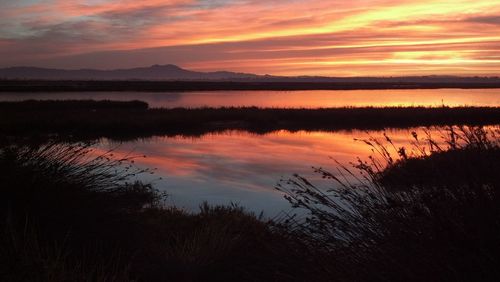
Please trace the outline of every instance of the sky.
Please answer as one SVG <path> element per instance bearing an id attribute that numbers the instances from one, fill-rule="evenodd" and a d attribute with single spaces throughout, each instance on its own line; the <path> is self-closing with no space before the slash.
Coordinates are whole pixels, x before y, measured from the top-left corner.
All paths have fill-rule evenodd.
<path id="1" fill-rule="evenodd" d="M 21 66 L 53 67 L 71 69 L 88 68 L 109 69 L 145 66 L 156 64 L 176 64 L 184 68 L 201 71 L 223 70 L 261 74 L 288 75 L 369 76 L 430 75 L 500 76 L 500 0 L 149 0 L 0 0 L 0 67 Z"/>

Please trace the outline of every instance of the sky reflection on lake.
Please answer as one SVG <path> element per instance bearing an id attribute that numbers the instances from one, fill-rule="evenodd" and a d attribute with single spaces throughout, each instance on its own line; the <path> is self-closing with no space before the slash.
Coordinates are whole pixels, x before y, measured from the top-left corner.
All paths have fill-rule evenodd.
<path id="1" fill-rule="evenodd" d="M 141 167 L 157 168 L 155 175 L 144 175 L 143 180 L 153 180 L 156 187 L 170 195 L 167 203 L 195 211 L 204 200 L 212 204 L 225 204 L 236 203 L 256 212 L 264 211 L 266 215 L 272 216 L 282 211 L 290 210 L 289 205 L 274 188 L 280 179 L 289 178 L 292 174 L 297 173 L 315 181 L 321 186 L 331 184 L 330 182 L 321 181 L 319 176 L 313 173 L 312 166 L 325 168 L 334 171 L 338 166 L 332 159 L 346 165 L 360 157 L 366 159 L 372 152 L 370 147 L 354 138 L 365 139 L 371 136 L 383 140 L 383 131 L 300 132 L 278 131 L 264 135 L 260 135 L 237 131 L 230 131 L 222 133 L 205 135 L 199 138 L 173 137 L 158 137 L 119 144 L 104 139 L 99 146 L 100 149 L 116 148 L 114 153 L 119 156 L 133 152 L 134 155 L 146 155 L 147 158 L 136 158 L 136 164 Z M 385 131 L 393 140 L 396 146 L 408 145 L 411 139 L 411 131 L 418 130 L 422 135 L 422 129 L 406 129 Z M 438 129 L 431 129 L 433 136 L 440 136 Z"/>
<path id="2" fill-rule="evenodd" d="M 351 106 L 355 107 L 368 106 L 380 107 L 387 106 L 424 106 L 433 107 L 445 105 L 454 107 L 459 106 L 500 106 L 500 89 L 417 89 L 413 90 L 352 90 L 346 91 L 342 90 L 310 91 L 215 91 L 175 93 L 120 92 L 83 92 L 61 93 L 0 93 L 0 101 L 17 101 L 29 99 L 39 99 L 46 100 L 50 99 L 63 100 L 73 99 L 114 100 L 122 101 L 133 100 L 141 100 L 147 102 L 152 107 L 163 107 L 167 108 L 182 107 L 192 108 L 205 107 L 255 106 L 262 107 L 299 108 L 338 107 Z"/>

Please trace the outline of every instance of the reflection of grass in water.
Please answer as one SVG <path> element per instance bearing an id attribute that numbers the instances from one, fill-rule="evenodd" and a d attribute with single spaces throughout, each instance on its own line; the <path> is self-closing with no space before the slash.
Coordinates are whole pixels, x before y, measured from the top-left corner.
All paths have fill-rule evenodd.
<path id="1" fill-rule="evenodd" d="M 54 133 L 66 136 L 72 136 L 78 139 L 85 138 L 109 137 L 119 139 L 135 138 L 159 135 L 194 135 L 227 130 L 246 130 L 256 133 L 265 133 L 283 129 L 292 131 L 301 130 L 377 129 L 381 129 L 389 127 L 402 128 L 418 126 L 468 124 L 473 125 L 500 124 L 500 107 L 464 107 L 450 108 L 446 107 L 432 108 L 417 107 L 353 108 L 307 109 L 262 109 L 253 107 L 242 108 L 148 109 L 146 104 L 138 101 L 126 102 L 100 101 L 30 101 L 28 102 L 0 102 L 0 133 L 7 135 L 44 135 Z"/>
<path id="2" fill-rule="evenodd" d="M 295 222 L 295 234 L 308 242 L 312 247 L 333 255 L 324 260 L 325 267 L 330 267 L 337 276 L 359 281 L 426 281 L 430 280 L 493 281 L 500 277 L 497 266 L 500 261 L 500 248 L 498 244 L 500 233 L 500 179 L 498 175 L 500 155 L 498 132 L 466 127 L 449 129 L 446 148 L 438 146 L 436 140 L 421 138 L 414 133 L 414 149 L 410 155 L 408 148 L 396 148 L 388 136 L 385 141 L 373 139 L 365 141 L 380 155 L 365 161 L 359 160 L 354 166 L 363 173 L 356 183 L 349 182 L 343 175 L 355 176 L 346 168 L 340 168 L 338 172 L 332 173 L 321 168 L 316 170 L 325 178 L 333 180 L 336 184 L 328 191 L 319 188 L 304 178 L 297 176 L 279 185 L 278 189 L 285 192 L 289 201 L 298 207 L 304 208 L 311 213 L 306 222 Z"/>

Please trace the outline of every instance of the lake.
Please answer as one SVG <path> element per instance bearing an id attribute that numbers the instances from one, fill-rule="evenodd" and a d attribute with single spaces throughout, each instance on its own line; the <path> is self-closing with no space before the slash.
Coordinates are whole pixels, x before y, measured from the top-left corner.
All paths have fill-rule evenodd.
<path id="1" fill-rule="evenodd" d="M 141 180 L 152 181 L 157 188 L 170 194 L 167 202 L 194 212 L 204 200 L 212 204 L 225 204 L 236 203 L 258 213 L 262 211 L 268 216 L 273 216 L 282 211 L 290 211 L 290 206 L 283 198 L 282 194 L 273 188 L 282 179 L 286 179 L 297 173 L 317 182 L 322 188 L 334 183 L 323 180 L 313 172 L 312 166 L 326 168 L 334 172 L 340 167 L 335 161 L 348 166 L 350 162 L 355 162 L 357 157 L 364 159 L 373 154 L 370 147 L 363 142 L 354 140 L 372 137 L 384 140 L 383 131 L 356 131 L 322 132 L 311 132 L 301 131 L 297 132 L 281 131 L 260 135 L 239 131 L 231 131 L 215 134 L 209 134 L 198 137 L 156 137 L 133 142 L 117 143 L 107 140 L 102 140 L 98 147 L 99 151 L 113 149 L 115 156 L 148 156 L 145 158 L 139 157 L 134 161 L 138 167 L 157 168 L 154 175 L 144 174 Z M 401 130 L 393 130 L 389 129 L 385 131 L 397 146 L 409 145 L 412 139 L 411 132 L 416 130 L 423 137 L 423 128 L 412 128 Z M 433 128 L 429 131 L 438 139 L 443 133 L 440 128 Z"/>
<path id="2" fill-rule="evenodd" d="M 163 107 L 167 108 L 184 107 L 190 108 L 203 107 L 231 107 L 250 106 L 263 107 L 296 108 L 339 107 L 352 106 L 356 107 L 365 106 L 429 106 L 433 107 L 445 105 L 450 106 L 500 106 L 500 89 L 419 89 L 415 90 L 353 90 L 343 91 L 339 90 L 313 91 L 216 91 L 194 92 L 163 93 L 133 92 L 82 92 L 60 93 L 0 93 L 0 101 L 16 101 L 30 99 L 52 99 L 56 100 L 79 99 L 105 100 L 106 99 L 123 101 L 130 100 L 141 100 L 147 102 L 152 107 Z"/>
<path id="3" fill-rule="evenodd" d="M 271 217 L 282 211 L 290 211 L 290 206 L 274 188 L 280 179 L 286 179 L 297 173 L 315 181 L 326 187 L 332 183 L 323 181 L 313 173 L 312 166 L 325 168 L 334 171 L 340 167 L 333 159 L 347 166 L 358 157 L 365 159 L 373 153 L 367 145 L 354 139 L 361 139 L 373 136 L 383 139 L 383 131 L 354 131 L 330 132 L 278 131 L 262 135 L 239 131 L 230 131 L 198 137 L 157 137 L 119 144 L 105 139 L 96 146 L 97 150 L 114 149 L 116 155 L 144 155 L 148 157 L 135 159 L 139 167 L 157 168 L 155 175 L 143 175 L 141 180 L 152 181 L 157 188 L 169 194 L 168 203 L 193 211 L 204 201 L 214 204 L 225 204 L 236 203 L 255 212 L 264 211 L 266 215 Z M 358 106 L 500 106 L 500 89 L 441 89 L 437 90 L 364 90 L 342 91 L 237 91 L 169 93 L 119 92 L 103 93 L 0 93 L 0 101 L 14 101 L 32 99 L 47 99 L 142 100 L 148 102 L 151 107 L 163 107 L 167 108 L 184 107 L 192 108 L 205 107 L 240 106 L 306 108 Z M 409 145 L 413 130 L 422 132 L 422 127 L 402 130 L 385 130 L 398 146 Z M 441 129 L 433 128 L 432 135 L 438 136 Z"/>

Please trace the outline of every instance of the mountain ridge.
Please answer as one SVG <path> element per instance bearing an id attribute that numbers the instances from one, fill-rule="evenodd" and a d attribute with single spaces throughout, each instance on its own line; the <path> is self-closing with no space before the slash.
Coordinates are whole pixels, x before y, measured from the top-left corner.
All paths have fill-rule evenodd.
<path id="1" fill-rule="evenodd" d="M 187 70 L 172 64 L 165 65 L 153 65 L 149 67 L 140 67 L 125 69 L 112 69 L 108 70 L 88 69 L 77 69 L 73 70 L 49 68 L 31 67 L 18 67 L 0 68 L 0 78 L 5 79 L 36 79 L 59 80 L 65 80 L 69 79 L 78 80 L 216 80 L 233 79 L 257 77 L 257 75 L 241 73 L 225 72 L 199 72 Z"/>
<path id="2" fill-rule="evenodd" d="M 500 82 L 500 77 L 489 77 L 471 76 L 467 77 L 447 75 L 408 76 L 392 77 L 339 77 L 317 76 L 286 76 L 260 75 L 247 73 L 224 71 L 203 72 L 188 70 L 173 64 L 160 65 L 156 64 L 148 67 L 139 67 L 124 69 L 111 69 L 107 70 L 91 69 L 65 69 L 34 67 L 25 66 L 0 68 L 0 79 L 6 80 L 10 79 L 49 80 L 139 80 L 178 81 L 242 81 L 265 82 L 294 82 L 345 83 L 368 82 L 376 83 L 381 82 L 390 82 L 394 83 L 401 82 L 424 83 L 444 82 L 451 83 L 455 82 L 460 83 L 496 83 Z"/>

